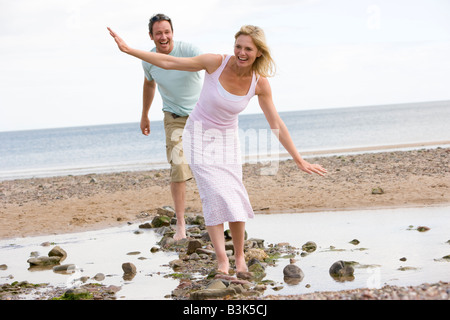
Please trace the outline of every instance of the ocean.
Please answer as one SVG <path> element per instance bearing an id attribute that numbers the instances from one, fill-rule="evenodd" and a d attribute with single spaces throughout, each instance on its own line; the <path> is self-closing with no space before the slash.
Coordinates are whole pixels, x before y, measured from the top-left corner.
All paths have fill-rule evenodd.
<path id="1" fill-rule="evenodd" d="M 151 121 L 151 135 L 147 137 L 141 134 L 138 122 L 133 123 L 20 131 L 0 132 L 0 181 L 22 178 L 116 172 L 168 168 L 165 152 L 165 139 L 162 121 Z M 413 145 L 442 146 L 450 144 L 450 101 L 437 101 L 420 103 L 297 111 L 280 113 L 300 153 L 309 155 L 349 153 L 353 150 L 378 149 L 403 149 Z M 267 158 L 268 150 L 272 153 L 279 152 L 280 158 L 289 158 L 279 143 L 275 144 L 264 115 L 262 114 L 240 115 L 239 122 L 243 155 L 248 162 L 261 161 Z"/>

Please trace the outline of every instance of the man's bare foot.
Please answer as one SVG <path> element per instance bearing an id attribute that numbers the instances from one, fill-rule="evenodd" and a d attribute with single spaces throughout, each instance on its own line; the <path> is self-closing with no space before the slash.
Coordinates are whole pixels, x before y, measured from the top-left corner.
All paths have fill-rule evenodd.
<path id="1" fill-rule="evenodd" d="M 177 224 L 176 228 L 176 232 L 173 238 L 176 241 L 181 240 L 186 238 L 185 226 L 183 225 L 179 225 Z"/>

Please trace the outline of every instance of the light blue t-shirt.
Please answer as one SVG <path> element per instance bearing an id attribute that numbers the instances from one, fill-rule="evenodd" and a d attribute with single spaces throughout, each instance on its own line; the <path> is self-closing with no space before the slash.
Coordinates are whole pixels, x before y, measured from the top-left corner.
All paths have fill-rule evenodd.
<path id="1" fill-rule="evenodd" d="M 188 116 L 196 104 L 199 98 L 203 81 L 203 72 L 192 72 L 173 70 L 165 70 L 142 60 L 142 63 L 146 78 L 150 81 L 155 80 L 163 101 L 163 111 L 167 111 L 182 116 Z M 200 50 L 191 44 L 182 42 L 174 41 L 174 47 L 170 55 L 178 57 L 193 57 L 201 54 Z M 152 48 L 151 52 L 156 52 L 156 48 Z"/>

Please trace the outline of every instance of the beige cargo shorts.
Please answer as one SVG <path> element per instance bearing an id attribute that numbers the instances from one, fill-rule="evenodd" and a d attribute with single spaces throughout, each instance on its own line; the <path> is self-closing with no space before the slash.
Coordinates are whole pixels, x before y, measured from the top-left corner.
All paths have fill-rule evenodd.
<path id="1" fill-rule="evenodd" d="M 192 173 L 184 156 L 182 142 L 182 134 L 188 117 L 179 116 L 165 111 L 164 114 L 164 124 L 166 139 L 166 151 L 167 159 L 171 166 L 171 182 L 183 182 L 192 179 Z"/>

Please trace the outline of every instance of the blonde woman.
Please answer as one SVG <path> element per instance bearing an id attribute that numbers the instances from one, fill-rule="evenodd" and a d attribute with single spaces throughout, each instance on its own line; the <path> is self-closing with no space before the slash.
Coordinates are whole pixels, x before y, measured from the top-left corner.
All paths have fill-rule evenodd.
<path id="1" fill-rule="evenodd" d="M 254 216 L 247 192 L 242 181 L 242 167 L 237 134 L 238 114 L 245 109 L 253 96 L 258 96 L 259 104 L 272 130 L 277 133 L 278 138 L 300 169 L 309 174 L 315 173 L 323 176 L 327 171 L 318 164 L 311 164 L 304 160 L 297 150 L 284 123 L 280 117 L 273 103 L 271 88 L 267 77 L 273 76 L 275 67 L 262 29 L 255 26 L 243 26 L 235 36 L 234 55 L 206 54 L 190 58 L 179 58 L 140 50 L 129 47 L 115 32 L 108 28 L 121 51 L 165 69 L 191 71 L 205 70 L 205 80 L 200 97 L 186 124 L 183 135 L 183 148 L 197 184 L 202 203 L 206 226 L 215 249 L 219 272 L 229 273 L 229 261 L 225 251 L 224 236 L 224 223 L 228 222 L 231 231 L 234 248 L 236 272 L 244 272 L 248 270 L 245 262 L 244 249 L 245 221 Z"/>

